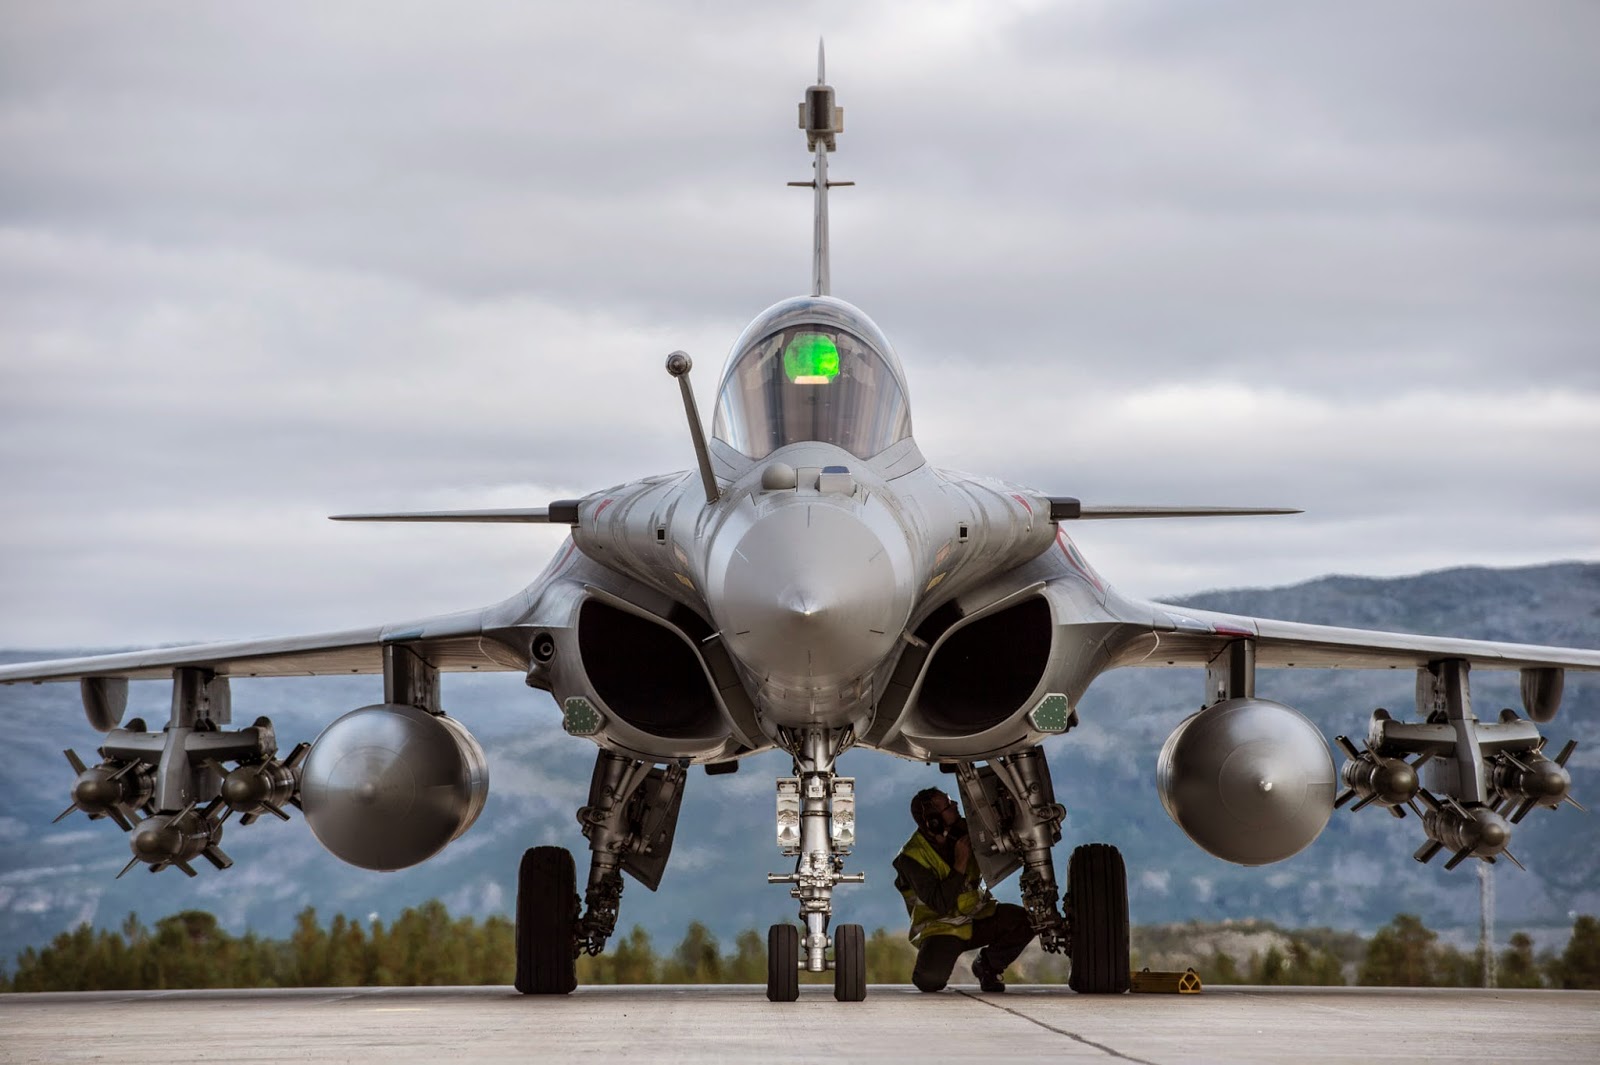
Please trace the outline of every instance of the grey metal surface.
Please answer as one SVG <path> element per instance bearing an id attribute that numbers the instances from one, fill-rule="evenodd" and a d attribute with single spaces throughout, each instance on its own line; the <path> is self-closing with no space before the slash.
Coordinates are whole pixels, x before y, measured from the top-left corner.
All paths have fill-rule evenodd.
<path id="1" fill-rule="evenodd" d="M 1257 865 L 1284 860 L 1308 846 L 1321 832 L 1332 814 L 1335 795 L 1335 770 L 1329 749 L 1316 725 L 1288 706 L 1262 699 L 1236 698 L 1210 706 L 1186 719 L 1171 733 L 1158 758 L 1157 783 L 1165 810 L 1193 841 L 1213 855 L 1238 864 Z"/>
<path id="2" fill-rule="evenodd" d="M 795 753 L 794 776 L 780 779 L 779 843 L 785 855 L 797 858 L 793 874 L 768 874 L 767 882 L 791 885 L 790 895 L 799 902 L 799 917 L 807 929 L 801 943 L 801 966 L 807 971 L 821 974 L 834 964 L 825 957 L 834 943 L 827 931 L 832 917 L 833 893 L 838 884 L 864 883 L 864 873 L 844 873 L 844 859 L 854 847 L 854 779 L 837 777 L 834 770 L 837 757 L 851 742 L 851 734 L 835 729 L 812 728 L 787 739 L 786 746 Z M 795 805 L 782 802 L 786 782 L 797 784 L 797 835 L 791 846 L 785 831 L 784 807 Z M 835 787 L 847 779 L 848 833 L 835 820 Z"/>
<path id="3" fill-rule="evenodd" d="M 304 763 L 301 799 L 308 824 L 324 847 L 349 864 L 376 870 L 400 869 L 426 860 L 471 827 L 483 807 L 489 787 L 487 762 L 478 743 L 459 722 L 412 706 L 385 704 L 356 709 L 335 721 L 314 741 Z"/>
<path id="4" fill-rule="evenodd" d="M 123 1065 L 169 1065 L 225 1059 L 232 1065 L 292 1061 L 302 1065 L 360 1062 L 430 1065 L 438 1061 L 507 1062 L 907 1062 L 967 1065 L 977 1061 L 1091 1063 L 1365 1065 L 1380 1062 L 1432 1065 L 1473 1061 L 1590 1062 L 1600 1047 L 1600 992 L 1255 988 L 1209 988 L 1199 995 L 1077 996 L 1060 987 L 1013 986 L 1005 996 L 981 996 L 970 986 L 927 996 L 907 986 L 871 986 L 863 1003 L 836 1003 L 830 985 L 803 985 L 798 1003 L 768 1003 L 760 986 L 580 988 L 572 997 L 523 997 L 504 987 L 0 995 L 0 1058 L 14 1064 L 113 1059 Z"/>

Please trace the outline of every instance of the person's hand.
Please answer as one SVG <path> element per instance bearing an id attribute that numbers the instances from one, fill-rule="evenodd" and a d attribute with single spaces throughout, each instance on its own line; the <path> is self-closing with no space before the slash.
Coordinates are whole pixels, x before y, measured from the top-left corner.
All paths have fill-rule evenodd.
<path id="1" fill-rule="evenodd" d="M 956 841 L 954 848 L 954 864 L 956 869 L 961 872 L 966 872 L 971 858 L 971 842 L 969 837 L 964 836 Z"/>

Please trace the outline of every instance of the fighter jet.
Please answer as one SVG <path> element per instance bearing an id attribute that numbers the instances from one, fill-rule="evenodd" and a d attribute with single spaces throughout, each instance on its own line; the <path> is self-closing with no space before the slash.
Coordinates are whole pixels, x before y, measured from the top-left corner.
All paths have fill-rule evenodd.
<path id="1" fill-rule="evenodd" d="M 570 537 L 537 580 L 507 600 L 475 611 L 320 635 L 231 642 L 4 666 L 3 683 L 77 680 L 90 726 L 103 734 L 95 766 L 66 751 L 76 777 L 67 811 L 113 821 L 127 836 L 134 866 L 194 874 L 198 859 L 225 870 L 224 825 L 300 810 L 319 842 L 346 863 L 395 871 L 429 859 L 473 826 L 490 786 L 483 749 L 441 700 L 441 672 L 511 670 L 554 697 L 564 729 L 597 747 L 588 801 L 577 814 L 590 856 L 581 896 L 572 852 L 536 846 L 521 858 L 515 916 L 516 989 L 527 994 L 571 993 L 579 955 L 601 953 L 617 925 L 626 874 L 655 891 L 668 864 L 691 765 L 715 776 L 775 747 L 793 756 L 793 774 L 776 780 L 776 841 L 794 869 L 767 877 L 798 900 L 798 920 L 768 930 L 768 998 L 794 1001 L 800 972 L 832 972 L 838 1000 L 865 998 L 865 937 L 859 924 L 831 926 L 836 888 L 864 878 L 844 870 L 855 839 L 855 781 L 835 772 L 840 753 L 858 747 L 936 765 L 955 776 L 983 876 L 992 887 L 1020 870 L 1020 895 L 1044 949 L 1070 954 L 1072 990 L 1115 994 L 1129 987 L 1126 870 L 1114 846 L 1088 842 L 1071 852 L 1063 892 L 1052 858 L 1064 821 L 1041 744 L 1072 732 L 1083 695 L 1102 672 L 1123 667 L 1204 667 L 1198 710 L 1178 720 L 1158 759 L 1155 784 L 1172 819 L 1211 855 L 1247 866 L 1281 861 L 1311 844 L 1340 805 L 1415 814 L 1423 838 L 1417 860 L 1511 860 L 1512 828 L 1534 809 L 1570 803 L 1569 744 L 1551 759 L 1539 728 L 1558 712 L 1565 670 L 1600 670 L 1600 652 L 1337 628 L 1177 608 L 1121 595 L 1089 565 L 1066 531 L 1075 521 L 1285 514 L 1286 508 L 1107 506 L 930 465 L 915 439 L 906 376 L 891 343 L 864 312 L 830 293 L 828 199 L 828 161 L 845 126 L 819 52 L 818 73 L 797 113 L 813 163 L 814 223 L 811 291 L 763 310 L 731 345 L 707 438 L 690 387 L 691 358 L 675 351 L 664 362 L 680 389 L 697 466 L 526 509 L 338 515 L 344 521 L 553 523 L 570 526 Z M 1415 669 L 1417 708 L 1409 721 L 1375 710 L 1362 739 L 1338 737 L 1341 771 L 1319 729 L 1293 708 L 1257 694 L 1256 667 Z M 283 754 L 269 719 L 233 727 L 229 683 L 238 678 L 331 673 L 382 675 L 382 700 L 337 718 L 314 740 Z M 1523 709 L 1486 722 L 1472 712 L 1471 670 L 1520 670 Z M 129 680 L 170 680 L 170 717 L 160 730 L 126 716 Z"/>

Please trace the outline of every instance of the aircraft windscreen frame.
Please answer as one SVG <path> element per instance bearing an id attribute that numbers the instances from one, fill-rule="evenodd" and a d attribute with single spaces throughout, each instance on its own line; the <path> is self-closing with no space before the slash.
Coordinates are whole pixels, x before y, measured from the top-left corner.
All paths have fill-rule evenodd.
<path id="1" fill-rule="evenodd" d="M 735 355 L 720 391 L 713 435 L 753 459 L 759 459 L 786 445 L 806 441 L 819 441 L 840 446 L 858 458 L 868 459 L 911 435 L 909 405 L 897 372 L 872 343 L 838 325 L 801 321 L 766 333 Z"/>

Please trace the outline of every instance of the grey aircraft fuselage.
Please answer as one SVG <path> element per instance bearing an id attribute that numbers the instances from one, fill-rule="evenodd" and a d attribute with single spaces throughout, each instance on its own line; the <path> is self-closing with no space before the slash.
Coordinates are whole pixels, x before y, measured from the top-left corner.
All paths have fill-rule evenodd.
<path id="1" fill-rule="evenodd" d="M 1104 506 L 928 465 L 914 439 L 906 377 L 888 339 L 862 311 L 829 293 L 827 189 L 827 160 L 844 125 L 819 54 L 818 77 L 799 109 L 814 168 L 815 209 L 812 292 L 770 306 L 735 341 L 719 384 L 713 430 L 706 441 L 681 352 L 666 359 L 684 399 L 698 471 L 663 474 L 528 510 L 342 515 L 343 520 L 565 523 L 573 532 L 541 576 L 516 596 L 483 609 L 345 631 L 0 666 L 0 683 L 78 680 L 88 722 L 105 737 L 98 766 L 65 752 L 78 777 L 68 811 L 112 820 L 128 834 L 135 864 L 193 874 L 192 859 L 231 866 L 218 843 L 232 813 L 245 824 L 294 804 L 329 851 L 367 869 L 399 869 L 427 859 L 473 825 L 488 792 L 487 760 L 465 726 L 443 713 L 441 672 L 508 669 L 555 696 L 566 731 L 598 745 L 588 802 L 577 814 L 591 857 L 581 919 L 567 905 L 576 890 L 570 853 L 533 847 L 518 870 L 517 989 L 531 994 L 572 991 L 578 952 L 598 953 L 616 928 L 624 872 L 655 889 L 669 859 L 688 764 L 726 772 L 747 755 L 777 747 L 794 756 L 794 774 L 776 781 L 778 839 L 795 872 L 767 878 L 790 886 L 804 925 L 769 928 L 768 998 L 793 1001 L 797 968 L 835 972 L 837 997 L 854 1002 L 864 996 L 864 929 L 850 924 L 829 935 L 834 887 L 862 879 L 842 868 L 855 840 L 855 781 L 835 773 L 838 754 L 862 746 L 951 770 L 972 822 L 973 857 L 991 887 L 1022 868 L 1022 902 L 1042 947 L 1073 952 L 1073 989 L 1114 993 L 1128 987 L 1126 886 L 1121 857 L 1103 843 L 1076 849 L 1062 895 L 1051 858 L 1064 821 L 1040 741 L 1073 728 L 1080 699 L 1099 673 L 1122 666 L 1195 666 L 1206 673 L 1199 699 L 1182 699 L 1155 774 L 1165 809 L 1199 846 L 1232 863 L 1262 865 L 1299 853 L 1345 803 L 1417 814 L 1425 840 L 1417 861 L 1511 860 L 1511 829 L 1534 809 L 1575 805 L 1565 764 L 1576 744 L 1547 759 L 1539 726 L 1557 715 L 1565 670 L 1600 670 L 1600 651 L 1350 629 L 1178 608 L 1121 596 L 1093 571 L 1061 526 L 1072 521 L 1291 513 L 1251 508 Z M 1416 719 L 1373 711 L 1363 747 L 1338 736 L 1347 763 L 1337 775 L 1321 730 L 1291 707 L 1255 696 L 1257 666 L 1416 670 Z M 383 703 L 353 710 L 281 759 L 270 721 L 231 731 L 231 677 L 381 672 Z M 1526 719 L 1507 709 L 1493 722 L 1472 713 L 1470 669 L 1519 670 Z M 137 718 L 122 728 L 130 679 L 171 680 L 171 719 L 159 733 Z M 1109 933 L 1073 937 L 1074 924 Z"/>
<path id="2" fill-rule="evenodd" d="M 974 601 L 990 609 L 1051 580 L 1055 639 L 1040 633 L 1051 658 L 1030 689 L 981 739 L 964 730 L 959 745 L 965 757 L 1036 742 L 1041 734 L 1022 717 L 1049 689 L 1063 688 L 1073 702 L 1107 661 L 1104 636 L 1118 625 L 1106 589 L 1050 518 L 1051 497 L 1016 484 L 932 468 L 911 437 L 900 366 L 871 320 L 843 300 L 818 295 L 784 301 L 757 318 L 733 351 L 723 385 L 725 394 L 753 343 L 800 328 L 815 336 L 869 338 L 887 386 L 897 389 L 902 433 L 871 455 L 852 454 L 848 440 L 784 440 L 756 459 L 727 442 L 752 438 L 733 418 L 726 393 L 719 401 L 718 432 L 710 446 L 720 497 L 709 504 L 693 471 L 652 477 L 592 494 L 579 501 L 572 543 L 530 593 L 539 601 L 514 624 L 560 633 L 550 667 L 533 673 L 563 702 L 578 697 L 598 707 L 613 707 L 586 667 L 578 611 L 598 593 L 616 607 L 680 621 L 692 614 L 710 624 L 695 644 L 702 656 L 725 658 L 743 684 L 720 687 L 714 705 L 665 728 L 658 717 L 607 713 L 592 735 L 603 745 L 643 757 L 716 761 L 772 745 L 779 729 L 850 728 L 856 743 L 923 760 L 950 746 L 939 717 L 905 712 L 915 703 L 915 675 L 896 685 L 896 669 L 909 649 L 920 664 L 943 634 L 924 625 L 929 615 L 975 591 Z M 791 394 L 835 385 L 788 385 Z"/>

